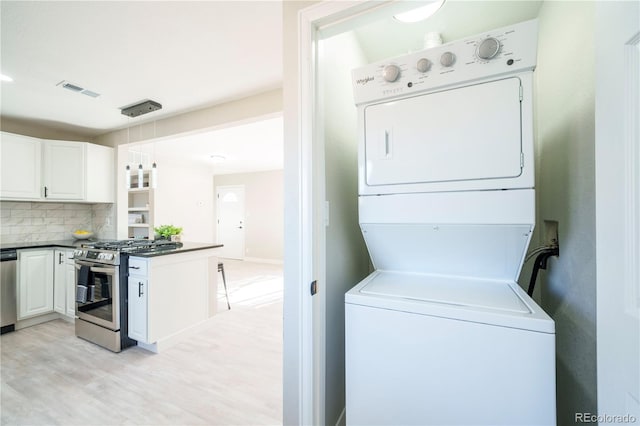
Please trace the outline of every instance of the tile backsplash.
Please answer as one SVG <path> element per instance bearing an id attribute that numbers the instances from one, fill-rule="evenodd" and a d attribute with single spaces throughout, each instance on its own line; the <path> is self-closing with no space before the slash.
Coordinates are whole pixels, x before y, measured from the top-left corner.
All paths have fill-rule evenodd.
<path id="1" fill-rule="evenodd" d="M 115 224 L 115 204 L 94 204 L 35 202 L 24 202 L 2 201 L 0 205 L 0 240 L 4 243 L 37 241 L 64 240 L 71 238 L 71 233 L 78 229 L 93 230 L 95 238 L 114 239 L 116 235 Z"/>

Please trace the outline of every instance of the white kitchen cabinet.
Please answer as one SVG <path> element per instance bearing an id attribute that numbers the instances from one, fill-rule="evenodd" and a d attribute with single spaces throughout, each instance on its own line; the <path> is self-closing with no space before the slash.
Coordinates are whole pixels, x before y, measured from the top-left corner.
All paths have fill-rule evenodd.
<path id="1" fill-rule="evenodd" d="M 148 294 L 147 261 L 148 260 L 134 257 L 129 258 L 128 297 L 128 336 L 138 342 L 149 343 L 148 338 L 148 306 L 147 308 Z"/>
<path id="2" fill-rule="evenodd" d="M 204 322 L 214 315 L 217 303 L 217 261 L 213 249 L 204 250 L 150 257 L 130 257 L 128 272 L 128 336 L 138 341 L 140 346 L 155 351 L 172 344 L 179 335 L 189 329 Z"/>
<path id="3" fill-rule="evenodd" d="M 43 177 L 44 197 L 49 200 L 82 200 L 85 198 L 86 186 L 86 144 L 77 142 L 56 141 L 50 140 L 43 140 Z"/>
<path id="4" fill-rule="evenodd" d="M 0 198 L 9 200 L 62 201 L 113 203 L 115 199 L 114 192 L 114 159 L 113 148 L 88 143 L 39 139 L 2 132 L 0 141 L 2 149 L 2 181 L 0 181 Z"/>
<path id="5" fill-rule="evenodd" d="M 138 186 L 138 174 L 135 170 L 132 174 L 132 186 L 128 190 L 128 238 L 139 239 L 141 238 L 153 240 L 155 236 L 154 225 L 154 215 L 155 191 L 150 185 L 150 172 L 146 169 L 143 173 L 143 182 L 142 186 Z"/>
<path id="6" fill-rule="evenodd" d="M 66 315 L 71 318 L 75 318 L 76 314 L 76 291 L 75 262 L 73 258 L 73 251 L 68 251 L 64 268 L 66 277 L 65 281 L 66 285 Z"/>
<path id="7" fill-rule="evenodd" d="M 72 318 L 75 317 L 75 268 L 73 258 L 73 250 L 55 249 L 54 254 L 54 311 Z"/>
<path id="8" fill-rule="evenodd" d="M 0 137 L 0 199 L 38 199 L 42 197 L 41 174 L 41 140 L 30 137 L 1 132 Z"/>
<path id="9" fill-rule="evenodd" d="M 54 264 L 53 260 L 54 250 L 50 249 L 44 250 L 18 250 L 18 320 L 20 320 L 34 316 L 49 313 L 54 311 Z"/>

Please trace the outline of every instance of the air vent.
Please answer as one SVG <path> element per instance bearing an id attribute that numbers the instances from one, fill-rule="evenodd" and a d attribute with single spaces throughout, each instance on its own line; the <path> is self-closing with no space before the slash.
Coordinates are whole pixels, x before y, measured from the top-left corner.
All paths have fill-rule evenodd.
<path id="1" fill-rule="evenodd" d="M 88 96 L 95 98 L 99 97 L 100 95 L 99 93 L 86 89 L 76 84 L 64 80 L 60 82 L 56 85 L 76 93 L 81 93 Z"/>
<path id="2" fill-rule="evenodd" d="M 77 92 L 82 92 L 80 91 L 85 90 L 83 88 L 78 86 L 67 82 L 62 84 L 62 87 L 69 90 Z"/>
<path id="3" fill-rule="evenodd" d="M 86 89 L 81 92 L 81 93 L 88 96 L 95 98 L 99 97 L 100 95 L 100 94 Z"/>

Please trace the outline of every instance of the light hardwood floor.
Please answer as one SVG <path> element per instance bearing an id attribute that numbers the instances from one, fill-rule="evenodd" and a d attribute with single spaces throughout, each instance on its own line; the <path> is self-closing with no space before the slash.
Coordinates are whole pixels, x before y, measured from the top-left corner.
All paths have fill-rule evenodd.
<path id="1" fill-rule="evenodd" d="M 135 346 L 117 354 L 75 337 L 72 323 L 57 320 L 3 335 L 0 339 L 0 408 L 2 425 L 273 425 L 282 423 L 282 270 L 280 266 L 224 260 L 232 309 L 227 311 L 221 278 L 219 282 L 219 312 L 204 331 L 160 354 L 154 354 Z"/>

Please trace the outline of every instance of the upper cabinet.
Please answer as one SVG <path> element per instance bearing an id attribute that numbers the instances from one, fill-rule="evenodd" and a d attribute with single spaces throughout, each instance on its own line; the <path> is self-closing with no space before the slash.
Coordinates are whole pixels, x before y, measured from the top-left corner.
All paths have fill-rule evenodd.
<path id="1" fill-rule="evenodd" d="M 37 199 L 41 197 L 42 184 L 41 171 L 41 141 L 38 139 L 2 132 L 0 142 L 0 198 L 7 199 Z"/>
<path id="2" fill-rule="evenodd" d="M 86 191 L 86 143 L 44 140 L 42 141 L 43 151 L 43 176 L 44 198 L 51 200 L 84 200 Z"/>
<path id="3" fill-rule="evenodd" d="M 110 203 L 114 202 L 114 156 L 112 148 L 83 142 L 74 142 L 51 140 L 43 140 L 24 136 L 1 132 L 0 147 L 1 169 L 0 198 L 10 200 L 101 202 Z"/>

